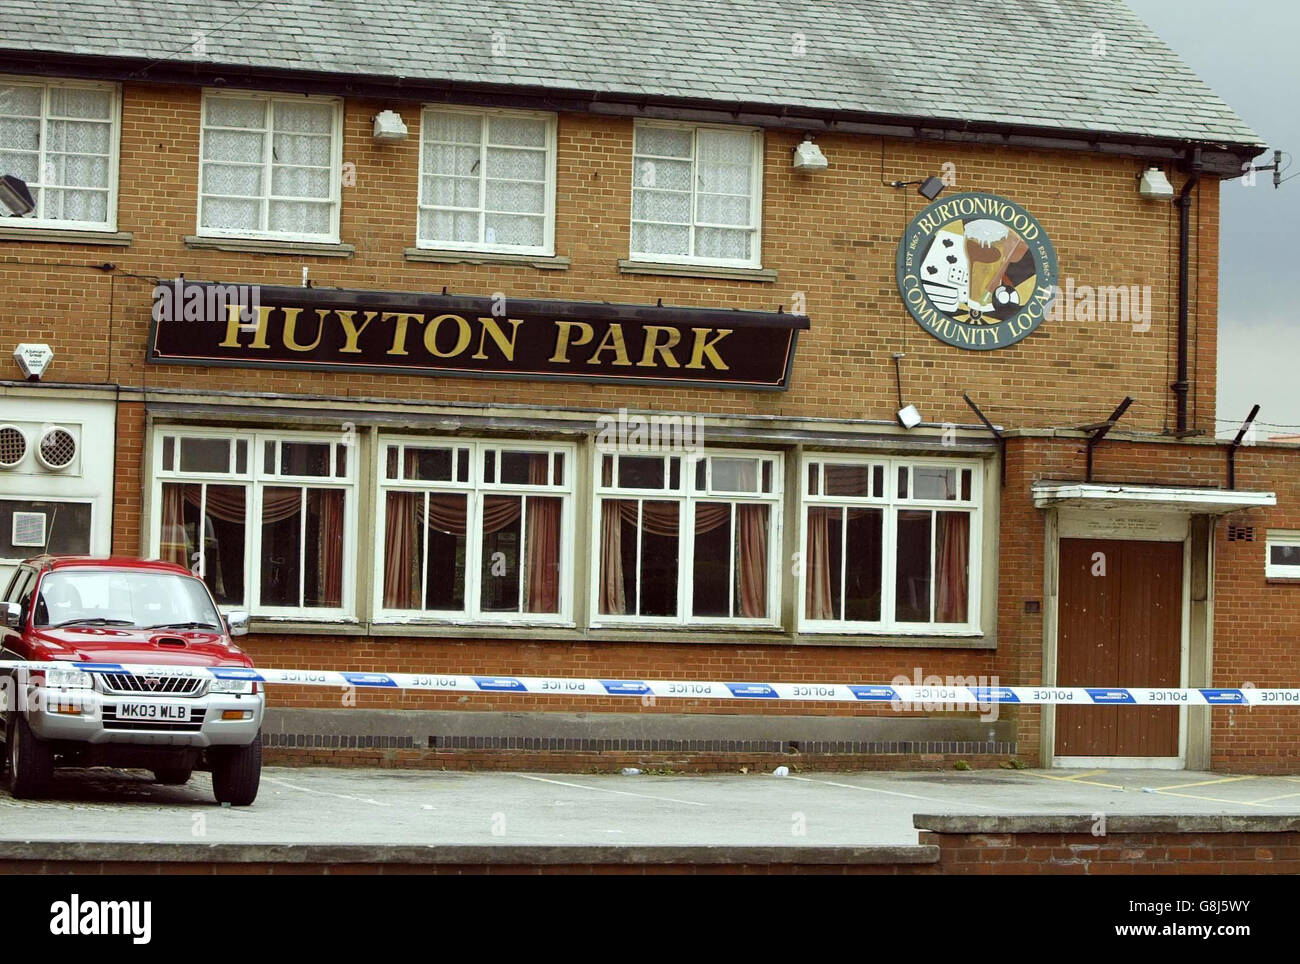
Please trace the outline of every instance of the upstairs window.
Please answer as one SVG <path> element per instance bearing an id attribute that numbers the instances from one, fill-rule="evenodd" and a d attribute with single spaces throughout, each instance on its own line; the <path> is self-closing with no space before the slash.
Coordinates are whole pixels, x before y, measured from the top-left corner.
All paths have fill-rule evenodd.
<path id="1" fill-rule="evenodd" d="M 1300 579 L 1300 531 L 1278 530 L 1269 530 L 1267 534 L 1266 547 L 1266 577 L 1275 578 L 1291 578 Z"/>
<path id="2" fill-rule="evenodd" d="M 6 225 L 109 231 L 116 230 L 116 203 L 119 126 L 118 91 L 112 86 L 59 81 L 46 83 L 0 78 L 0 174 L 12 174 L 26 182 L 37 205 L 34 211 L 23 218 L 8 218 Z"/>
<path id="3" fill-rule="evenodd" d="M 417 243 L 419 247 L 550 255 L 553 251 L 555 176 L 555 115 L 510 112 L 428 108 L 422 113 L 418 231 Z"/>
<path id="4" fill-rule="evenodd" d="M 341 135 L 342 101 L 334 98 L 223 93 L 208 93 L 203 96 L 198 234 L 208 236 L 294 240 L 331 243 L 338 240 L 341 175 Z"/>
<path id="5" fill-rule="evenodd" d="M 761 134 L 744 129 L 642 123 L 635 126 L 630 257 L 643 261 L 745 267 L 760 266 L 760 230 Z"/>

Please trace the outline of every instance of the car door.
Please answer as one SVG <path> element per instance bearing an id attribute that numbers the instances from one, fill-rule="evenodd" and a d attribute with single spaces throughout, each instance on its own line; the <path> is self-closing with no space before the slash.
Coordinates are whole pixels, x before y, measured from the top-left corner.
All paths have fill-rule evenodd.
<path id="1" fill-rule="evenodd" d="M 23 640 L 23 630 L 27 622 L 25 609 L 24 616 L 17 628 L 9 626 L 0 612 L 0 659 L 25 659 L 28 649 Z M 4 603 L 15 602 L 22 605 L 24 597 L 30 602 L 30 594 L 35 582 L 35 571 L 28 566 L 20 566 L 15 572 L 3 597 Z"/>

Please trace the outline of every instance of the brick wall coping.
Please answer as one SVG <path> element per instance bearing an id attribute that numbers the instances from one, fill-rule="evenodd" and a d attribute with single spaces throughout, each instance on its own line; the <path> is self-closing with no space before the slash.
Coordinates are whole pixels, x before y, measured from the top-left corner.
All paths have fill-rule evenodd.
<path id="1" fill-rule="evenodd" d="M 1106 816 L 1105 831 L 1108 836 L 1118 833 L 1263 833 L 1300 832 L 1300 815 L 1227 815 L 1116 814 Z M 1092 814 L 1036 814 L 991 816 L 914 814 L 913 824 L 917 829 L 950 834 L 1091 834 L 1098 820 Z"/>
<path id="2" fill-rule="evenodd" d="M 516 845 L 253 844 L 149 843 L 110 841 L 0 840 L 0 862 L 38 861 L 42 862 L 181 863 L 384 864 L 453 865 L 583 865 L 602 864 L 635 865 L 859 865 L 934 864 L 939 860 L 939 848 L 932 845 L 840 847 L 804 846 L 562 846 Z"/>

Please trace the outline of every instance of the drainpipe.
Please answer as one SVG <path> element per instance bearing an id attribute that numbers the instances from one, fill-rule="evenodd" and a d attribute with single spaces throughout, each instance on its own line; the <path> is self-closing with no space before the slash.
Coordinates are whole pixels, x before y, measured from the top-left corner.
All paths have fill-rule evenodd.
<path id="1" fill-rule="evenodd" d="M 1192 193 L 1199 181 L 1201 165 L 1199 150 L 1192 156 L 1191 173 L 1175 203 L 1178 208 L 1179 222 L 1179 270 L 1178 293 L 1177 364 L 1176 379 L 1171 387 L 1176 397 L 1176 435 L 1180 437 L 1188 435 L 1188 395 L 1190 387 L 1188 377 L 1190 225 Z"/>

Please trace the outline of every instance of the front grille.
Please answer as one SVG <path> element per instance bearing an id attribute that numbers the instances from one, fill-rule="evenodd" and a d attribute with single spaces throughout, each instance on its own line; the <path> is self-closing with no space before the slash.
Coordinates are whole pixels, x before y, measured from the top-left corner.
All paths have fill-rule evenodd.
<path id="1" fill-rule="evenodd" d="M 190 697 L 201 696 L 206 688 L 206 681 L 203 677 L 138 675 L 130 673 L 103 673 L 102 680 L 105 692 L 113 694 L 144 695 L 160 695 Z"/>
<path id="2" fill-rule="evenodd" d="M 106 730 L 145 730 L 175 732 L 195 732 L 201 730 L 206 712 L 202 709 L 192 710 L 190 719 L 185 722 L 122 720 L 117 720 L 117 707 L 109 705 L 103 707 L 103 725 Z"/>

